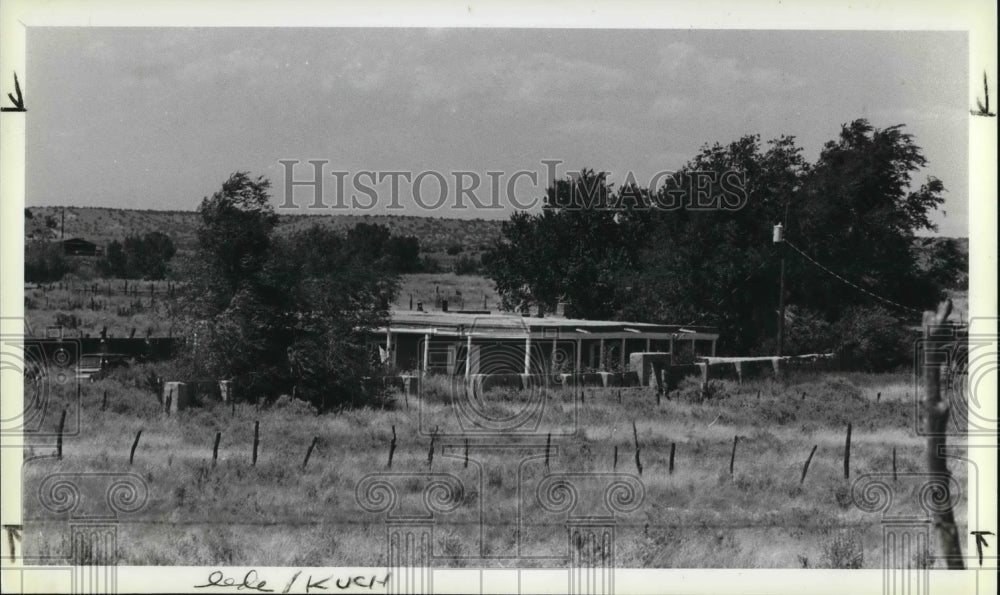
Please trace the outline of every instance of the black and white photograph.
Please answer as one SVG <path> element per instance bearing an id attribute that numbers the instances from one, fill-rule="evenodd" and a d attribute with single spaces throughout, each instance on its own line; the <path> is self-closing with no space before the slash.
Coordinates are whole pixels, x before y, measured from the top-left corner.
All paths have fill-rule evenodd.
<path id="1" fill-rule="evenodd" d="M 9 592 L 560 593 L 744 592 L 985 593 L 996 589 L 996 6 L 969 0 L 938 21 L 892 6 L 808 11 L 809 27 L 792 8 L 762 1 L 690 23 L 663 6 L 569 8 L 507 18 L 495 3 L 430 7 L 427 13 L 306 5 L 286 19 L 275 6 L 186 13 L 161 5 L 149 15 L 118 2 L 49 13 L 19 4 L 4 6 L 3 125 L 3 575 Z M 753 7 L 789 18 L 765 25 Z"/>

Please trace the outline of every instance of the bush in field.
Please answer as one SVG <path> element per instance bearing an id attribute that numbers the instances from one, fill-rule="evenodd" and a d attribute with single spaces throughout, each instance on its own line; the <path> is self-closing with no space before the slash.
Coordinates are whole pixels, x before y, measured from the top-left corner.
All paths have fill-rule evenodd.
<path id="1" fill-rule="evenodd" d="M 58 281 L 73 268 L 64 255 L 62 244 L 57 242 L 34 241 L 25 245 L 24 266 L 25 282 L 44 283 Z"/>
<path id="2" fill-rule="evenodd" d="M 824 548 L 824 561 L 829 568 L 838 569 L 859 569 L 863 567 L 863 546 L 860 535 L 855 532 L 844 531 L 835 534 L 832 540 Z"/>
<path id="3" fill-rule="evenodd" d="M 889 371 L 911 363 L 915 336 L 908 332 L 902 322 L 886 310 L 879 307 L 860 307 L 849 309 L 834 327 L 837 344 L 837 351 L 843 363 L 850 368 L 873 372 Z"/>
<path id="4" fill-rule="evenodd" d="M 104 258 L 98 263 L 98 267 L 104 277 L 157 280 L 165 278 L 169 261 L 176 253 L 176 248 L 170 237 L 158 230 L 141 236 L 135 235 L 128 236 L 123 242 L 113 241 L 108 244 Z"/>
<path id="5" fill-rule="evenodd" d="M 458 275 L 476 275 L 482 273 L 482 265 L 480 259 L 467 255 L 463 255 L 456 260 L 453 266 L 454 273 Z"/>
<path id="6" fill-rule="evenodd" d="M 268 198 L 269 181 L 239 172 L 231 176 L 220 191 L 203 201 L 199 210 L 202 221 L 187 302 L 198 319 L 198 349 L 194 359 L 217 378 L 233 378 L 237 398 L 262 398 L 266 401 L 287 393 L 308 401 L 322 411 L 338 406 L 373 404 L 382 399 L 380 385 L 367 379 L 380 375 L 378 355 L 366 342 L 366 330 L 387 324 L 389 306 L 397 290 L 397 279 L 381 260 L 373 262 L 362 245 L 374 236 L 364 233 L 346 241 L 332 230 L 314 227 L 289 237 L 272 237 L 276 218 Z"/>

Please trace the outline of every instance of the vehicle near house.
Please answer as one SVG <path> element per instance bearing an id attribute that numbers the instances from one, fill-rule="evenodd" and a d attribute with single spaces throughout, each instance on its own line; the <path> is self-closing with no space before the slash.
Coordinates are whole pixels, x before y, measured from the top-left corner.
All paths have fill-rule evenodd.
<path id="1" fill-rule="evenodd" d="M 106 353 L 99 354 L 85 354 L 81 356 L 78 362 L 76 376 L 77 380 L 87 380 L 94 381 L 102 378 L 113 369 L 129 367 L 132 363 L 132 358 L 126 354 Z"/>

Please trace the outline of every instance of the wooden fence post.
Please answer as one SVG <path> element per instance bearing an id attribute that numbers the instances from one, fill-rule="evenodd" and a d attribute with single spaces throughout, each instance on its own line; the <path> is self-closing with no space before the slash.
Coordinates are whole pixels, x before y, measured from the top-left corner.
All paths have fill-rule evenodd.
<path id="1" fill-rule="evenodd" d="M 818 445 L 814 445 L 804 465 L 801 475 L 800 482 L 800 486 L 804 483 L 811 461 L 817 449 Z"/>
<path id="2" fill-rule="evenodd" d="M 550 467 L 550 459 L 551 437 L 551 433 L 547 433 L 547 437 L 545 453 L 545 467 L 547 471 Z"/>
<path id="3" fill-rule="evenodd" d="M 136 450 L 142 433 L 142 429 L 139 429 L 133 442 L 130 452 L 129 465 L 133 465 L 134 455 Z"/>
<path id="4" fill-rule="evenodd" d="M 259 421 L 255 421 L 254 430 L 253 448 L 252 455 L 252 465 L 255 466 L 257 461 L 258 456 L 259 436 Z"/>
<path id="5" fill-rule="evenodd" d="M 318 436 L 313 438 L 313 439 L 310 445 L 307 450 L 304 461 L 302 467 L 303 471 L 305 470 L 309 461 L 311 455 L 318 442 Z"/>
<path id="6" fill-rule="evenodd" d="M 67 412 L 65 408 L 62 411 L 58 427 L 57 438 L 57 458 L 62 460 L 63 452 L 63 435 L 65 423 Z"/>
<path id="7" fill-rule="evenodd" d="M 952 308 L 952 301 L 948 299 L 940 304 L 937 312 L 925 312 L 923 320 L 923 356 L 920 361 L 923 367 L 925 420 L 924 429 L 927 437 L 926 450 L 926 462 L 929 473 L 945 478 L 945 506 L 935 507 L 933 515 L 941 547 L 949 569 L 964 569 L 958 531 L 954 518 L 949 483 L 951 475 L 948 469 L 945 451 L 946 445 L 946 434 L 950 412 L 948 403 L 941 398 L 940 389 L 941 355 L 938 351 L 941 346 L 938 340 L 933 339 L 942 332 Z"/>
<path id="8" fill-rule="evenodd" d="M 221 432 L 217 431 L 214 442 L 213 451 L 213 467 L 216 465 L 218 456 L 218 450 L 221 438 Z"/>
<path id="9" fill-rule="evenodd" d="M 427 458 L 428 467 L 432 469 L 436 437 L 437 435 L 437 427 L 431 432 L 431 439 L 428 452 L 428 460 Z"/>
<path id="10" fill-rule="evenodd" d="M 464 443 L 464 460 L 463 467 L 467 469 L 469 462 L 469 442 L 468 438 L 465 438 Z"/>
<path id="11" fill-rule="evenodd" d="M 676 443 L 672 441 L 670 450 L 669 461 L 668 473 L 671 474 L 674 472 L 674 468 L 675 452 Z"/>
<path id="12" fill-rule="evenodd" d="M 733 444 L 731 453 L 731 457 L 729 467 L 729 474 L 733 476 L 736 450 L 737 446 L 738 439 L 738 435 L 734 437 Z"/>
<path id="13" fill-rule="evenodd" d="M 633 430 L 635 446 L 635 462 L 637 470 L 640 476 L 642 475 L 642 466 L 640 456 L 640 448 L 635 421 L 633 420 L 632 424 L 633 426 Z"/>
<path id="14" fill-rule="evenodd" d="M 613 455 L 613 471 L 616 471 L 618 458 L 618 446 L 616 445 L 614 446 Z"/>
<path id="15" fill-rule="evenodd" d="M 101 411 L 105 411 L 106 410 L 107 402 L 107 390 L 105 389 L 103 393 L 102 403 L 101 407 Z"/>
<path id="16" fill-rule="evenodd" d="M 897 480 L 897 458 L 896 447 L 893 447 L 892 452 L 892 469 L 893 481 L 896 482 Z"/>
<path id="17" fill-rule="evenodd" d="M 387 468 L 391 469 L 394 453 L 396 449 L 397 440 L 396 431 L 395 425 L 392 425 L 392 438 L 390 443 L 389 450 Z"/>
<path id="18" fill-rule="evenodd" d="M 852 425 L 849 421 L 847 428 L 844 456 L 844 477 L 846 481 L 850 476 L 850 455 L 851 445 Z"/>

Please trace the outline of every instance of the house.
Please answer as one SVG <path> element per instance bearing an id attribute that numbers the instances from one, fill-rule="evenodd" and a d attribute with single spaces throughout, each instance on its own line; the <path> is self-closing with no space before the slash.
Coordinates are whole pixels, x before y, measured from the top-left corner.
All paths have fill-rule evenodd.
<path id="1" fill-rule="evenodd" d="M 714 356 L 718 333 L 713 329 L 705 327 L 575 319 L 556 317 L 532 318 L 509 313 L 394 311 L 389 325 L 370 334 L 371 345 L 378 347 L 384 361 L 401 371 L 468 376 L 482 374 L 530 374 L 543 375 L 569 373 L 626 371 L 631 352 L 668 352 L 676 363 L 692 363 L 697 356 Z"/>
<path id="2" fill-rule="evenodd" d="M 79 256 L 95 256 L 99 255 L 101 251 L 98 246 L 94 243 L 81 238 L 70 238 L 62 241 L 63 248 L 66 255 Z"/>

